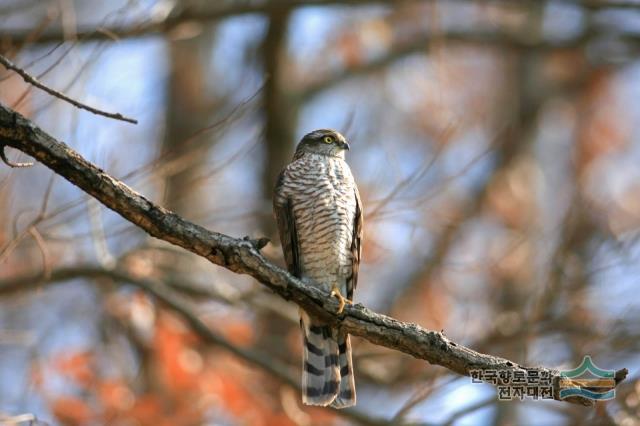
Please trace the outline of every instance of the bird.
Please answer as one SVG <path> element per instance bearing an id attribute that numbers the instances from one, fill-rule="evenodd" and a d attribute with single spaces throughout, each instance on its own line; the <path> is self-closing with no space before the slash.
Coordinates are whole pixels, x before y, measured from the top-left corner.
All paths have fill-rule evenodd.
<path id="1" fill-rule="evenodd" d="M 297 145 L 292 161 L 280 172 L 274 189 L 273 204 L 282 248 L 288 271 L 296 277 L 309 284 L 318 286 L 339 300 L 338 314 L 342 312 L 347 303 L 351 305 L 358 278 L 363 230 L 363 209 L 357 186 L 344 156 L 350 146 L 343 135 L 332 129 L 319 129 L 306 134 Z M 356 396 L 350 336 L 341 330 L 312 317 L 300 308 L 300 322 L 303 338 L 302 400 L 305 405 L 331 406 L 335 408 L 345 408 L 356 404 Z"/>

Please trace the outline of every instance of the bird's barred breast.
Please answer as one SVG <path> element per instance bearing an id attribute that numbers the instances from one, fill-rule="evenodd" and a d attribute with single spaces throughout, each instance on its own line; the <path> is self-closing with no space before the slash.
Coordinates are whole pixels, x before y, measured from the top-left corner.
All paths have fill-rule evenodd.
<path id="1" fill-rule="evenodd" d="M 312 279 L 327 286 L 351 274 L 351 246 L 356 203 L 354 188 L 355 184 L 348 165 L 342 159 L 318 155 L 308 155 L 292 163 L 288 168 L 284 183 L 288 197 L 291 199 L 295 218 L 304 276 Z"/>

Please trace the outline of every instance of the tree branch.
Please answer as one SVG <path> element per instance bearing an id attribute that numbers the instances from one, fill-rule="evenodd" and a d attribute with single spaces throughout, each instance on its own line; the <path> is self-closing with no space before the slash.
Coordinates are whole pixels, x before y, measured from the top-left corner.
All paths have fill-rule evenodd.
<path id="1" fill-rule="evenodd" d="M 559 371 L 543 367 L 525 367 L 506 359 L 477 352 L 451 341 L 440 332 L 426 330 L 415 324 L 401 322 L 390 317 L 376 313 L 359 304 L 346 306 L 343 314 L 337 316 L 338 301 L 317 287 L 306 285 L 282 269 L 269 262 L 260 254 L 257 241 L 235 238 L 209 230 L 188 221 L 148 200 L 86 160 L 65 144 L 56 140 L 20 114 L 0 104 L 0 145 L 7 145 L 26 153 L 45 165 L 151 235 L 181 247 L 214 263 L 237 273 L 250 275 L 283 298 L 293 301 L 308 312 L 354 335 L 359 336 L 375 344 L 390 348 L 447 368 L 461 375 L 470 375 L 472 370 L 507 370 L 522 373 L 531 370 L 552 378 L 554 386 L 554 399 L 560 400 L 558 383 L 560 379 Z M 573 397 L 564 401 L 590 406 L 594 404 L 592 400 L 581 397 Z M 627 369 L 617 371 L 616 384 L 626 377 Z"/>
<path id="2" fill-rule="evenodd" d="M 15 72 L 22 77 L 25 82 L 34 86 L 57 98 L 69 103 L 78 108 L 83 109 L 92 113 L 106 117 L 131 123 L 138 124 L 137 120 L 124 116 L 119 113 L 111 113 L 100 110 L 82 103 L 71 98 L 62 93 L 47 86 L 21 68 L 16 65 L 4 56 L 0 55 L 0 63 L 7 69 Z M 24 167 L 24 165 L 17 164 L 19 165 L 12 165 L 12 167 Z M 7 163 L 3 153 L 3 162 Z"/>

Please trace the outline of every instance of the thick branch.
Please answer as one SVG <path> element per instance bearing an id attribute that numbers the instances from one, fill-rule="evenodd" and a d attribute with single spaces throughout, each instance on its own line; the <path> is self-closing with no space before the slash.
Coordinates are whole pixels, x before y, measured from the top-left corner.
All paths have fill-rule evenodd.
<path id="1" fill-rule="evenodd" d="M 184 248 L 234 272 L 250 275 L 285 299 L 293 301 L 311 314 L 319 317 L 373 343 L 403 352 L 463 375 L 469 375 L 472 370 L 536 370 L 543 375 L 550 375 L 556 385 L 560 378 L 559 371 L 543 367 L 524 367 L 506 359 L 477 352 L 451 341 L 441 333 L 424 329 L 416 324 L 404 323 L 384 315 L 378 314 L 359 304 L 346 307 L 342 315 L 337 315 L 338 302 L 317 287 L 305 285 L 282 269 L 269 262 L 259 253 L 258 242 L 245 239 L 238 239 L 214 232 L 192 223 L 148 200 L 86 160 L 65 144 L 56 140 L 18 113 L 0 104 L 0 144 L 13 147 L 33 157 L 151 235 Z M 593 401 L 582 397 L 575 397 L 566 401 L 586 405 L 593 405 Z M 618 373 L 619 382 L 626 377 L 626 368 Z M 559 388 L 555 385 L 554 398 L 559 400 Z"/>

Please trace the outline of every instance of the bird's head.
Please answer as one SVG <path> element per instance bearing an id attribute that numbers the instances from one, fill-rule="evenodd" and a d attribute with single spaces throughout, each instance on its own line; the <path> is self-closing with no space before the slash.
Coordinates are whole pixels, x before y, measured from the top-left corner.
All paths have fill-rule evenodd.
<path id="1" fill-rule="evenodd" d="M 350 149 L 345 137 L 335 130 L 325 129 L 320 129 L 309 133 L 303 137 L 297 146 L 295 156 L 297 157 L 305 153 L 309 153 L 332 156 L 344 159 L 345 151 Z"/>

